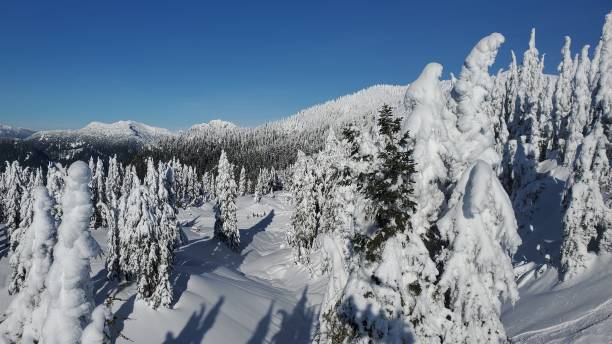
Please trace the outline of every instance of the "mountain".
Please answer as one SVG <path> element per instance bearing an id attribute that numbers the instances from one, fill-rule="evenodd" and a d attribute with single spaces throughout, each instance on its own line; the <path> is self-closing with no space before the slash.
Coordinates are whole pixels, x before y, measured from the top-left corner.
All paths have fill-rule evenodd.
<path id="1" fill-rule="evenodd" d="M 51 141 L 59 139 L 80 140 L 88 141 L 93 140 L 110 140 L 115 143 L 119 141 L 132 141 L 140 143 L 150 143 L 155 140 L 165 136 L 174 135 L 168 130 L 163 128 L 159 128 L 133 121 L 120 121 L 112 123 L 93 122 L 82 128 L 77 130 L 62 130 L 40 131 L 31 136 L 30 140 Z"/>
<path id="2" fill-rule="evenodd" d="M 24 139 L 35 133 L 35 131 L 30 129 L 22 128 L 17 128 L 10 126 L 2 124 L 0 124 L 0 138 L 20 139 Z"/>

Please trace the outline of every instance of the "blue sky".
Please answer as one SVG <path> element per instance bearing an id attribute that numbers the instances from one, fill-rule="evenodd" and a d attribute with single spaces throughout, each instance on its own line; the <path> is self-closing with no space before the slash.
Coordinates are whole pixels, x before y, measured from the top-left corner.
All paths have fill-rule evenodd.
<path id="1" fill-rule="evenodd" d="M 507 37 L 494 69 L 508 66 L 511 48 L 521 55 L 527 45 L 531 26 L 537 28 L 537 48 L 546 54 L 546 71 L 554 71 L 558 62 L 564 34 L 572 36 L 574 53 L 586 43 L 594 45 L 599 38 L 605 14 L 612 9 L 610 1 L 418 1 L 219 1 L 49 1 L 5 0 L 0 3 L 0 123 L 37 129 L 77 128 L 95 120 L 108 122 L 124 119 L 131 119 L 176 130 L 217 118 L 232 121 L 240 125 L 251 126 L 290 115 L 301 109 L 378 83 L 406 84 L 415 78 L 426 63 L 436 61 L 445 66 L 445 78 L 451 72 L 458 72 L 465 56 L 481 37 L 496 31 Z"/>

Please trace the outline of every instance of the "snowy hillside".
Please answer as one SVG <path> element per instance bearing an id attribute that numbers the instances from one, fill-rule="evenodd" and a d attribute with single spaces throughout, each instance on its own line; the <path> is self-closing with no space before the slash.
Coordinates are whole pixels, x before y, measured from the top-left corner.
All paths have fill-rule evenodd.
<path id="1" fill-rule="evenodd" d="M 35 133 L 35 131 L 30 129 L 20 128 L 15 128 L 7 125 L 1 124 L 0 125 L 0 138 L 11 138 L 24 139 Z"/>

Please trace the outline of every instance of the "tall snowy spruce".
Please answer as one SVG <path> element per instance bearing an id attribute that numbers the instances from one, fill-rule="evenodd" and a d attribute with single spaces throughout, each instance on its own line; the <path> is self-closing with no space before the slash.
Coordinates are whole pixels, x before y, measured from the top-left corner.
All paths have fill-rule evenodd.
<path id="1" fill-rule="evenodd" d="M 595 87 L 595 95 L 590 112 L 578 112 L 577 122 L 585 124 L 584 131 L 586 135 L 576 150 L 576 156 L 573 162 L 573 171 L 567 183 L 563 203 L 564 214 L 563 221 L 564 233 L 561 251 L 561 268 L 564 280 L 570 279 L 590 267 L 599 252 L 612 252 L 612 204 L 604 195 L 609 194 L 612 188 L 612 174 L 610 170 L 610 126 L 612 115 L 612 12 L 606 16 L 601 39 L 597 49 L 600 56 L 592 60 L 600 65 L 592 65 L 591 70 L 596 69 L 597 73 L 594 81 Z M 584 87 L 585 68 L 577 70 L 577 85 Z M 583 116 L 589 116 L 587 120 Z"/>
<path id="2" fill-rule="evenodd" d="M 218 172 L 216 180 L 216 189 L 215 220 L 214 229 L 215 237 L 229 246 L 233 250 L 238 251 L 240 247 L 240 234 L 237 226 L 236 207 L 236 199 L 237 195 L 236 184 L 233 175 L 233 168 L 227 158 L 225 151 L 222 151 L 218 165 Z"/>
<path id="3" fill-rule="evenodd" d="M 41 337 L 44 343 L 79 343 L 83 329 L 87 326 L 91 319 L 91 312 L 94 308 L 93 287 L 90 278 L 91 267 L 90 259 L 102 253 L 89 231 L 90 219 L 93 211 L 89 186 L 91 173 L 85 162 L 77 161 L 70 166 L 66 179 L 66 188 L 62 203 L 63 214 L 58 231 L 58 241 L 53 250 L 53 262 L 47 277 L 46 284 L 47 312 L 42 329 Z"/>
<path id="4" fill-rule="evenodd" d="M 411 244 L 409 220 L 415 206 L 412 196 L 412 176 L 415 171 L 407 133 L 401 133 L 401 123 L 399 118 L 394 118 L 391 107 L 385 106 L 379 111 L 377 132 L 361 133 L 352 128 L 345 131 L 345 136 L 351 145 L 352 175 L 362 198 L 360 209 L 364 214 L 351 240 L 355 257 L 350 261 L 349 274 L 343 293 L 337 300 L 337 306 L 324 315 L 323 342 L 359 341 L 369 339 L 379 342 L 409 342 L 412 337 L 407 305 L 413 300 L 408 289 L 410 284 L 401 270 L 410 267 Z"/>
<path id="5" fill-rule="evenodd" d="M 22 286 L 27 275 L 30 263 L 29 252 L 31 244 L 28 240 L 28 231 L 34 215 L 34 192 L 35 188 L 42 185 L 42 178 L 40 169 L 38 169 L 29 174 L 25 169 L 21 174 L 23 179 L 27 179 L 23 186 L 19 209 L 20 221 L 18 228 L 12 232 L 11 240 L 14 244 L 9 251 L 9 283 L 8 290 L 9 294 L 14 294 L 18 292 Z"/>
<path id="6" fill-rule="evenodd" d="M 20 291 L 8 307 L 5 320 L 0 324 L 0 332 L 6 341 L 28 343 L 40 341 L 42 326 L 46 318 L 47 304 L 41 304 L 42 295 L 47 285 L 46 279 L 53 260 L 53 248 L 56 242 L 56 232 L 55 221 L 51 214 L 53 207 L 53 201 L 44 187 L 38 185 L 32 191 L 34 201 L 33 210 L 33 220 L 26 232 L 21 253 L 21 260 L 29 263 L 26 276 Z"/>
<path id="7" fill-rule="evenodd" d="M 239 177 L 238 188 L 238 195 L 240 196 L 244 196 L 246 193 L 247 192 L 246 187 L 247 187 L 246 182 L 246 171 L 244 167 L 245 166 L 243 166 L 240 171 Z"/>
<path id="8" fill-rule="evenodd" d="M 309 263 L 309 257 L 310 251 L 319 228 L 319 205 L 317 201 L 316 177 L 312 168 L 314 164 L 313 160 L 305 155 L 303 152 L 299 151 L 293 169 L 292 189 L 293 193 L 293 201 L 295 209 L 291 219 L 291 226 L 287 234 L 287 241 L 290 246 L 293 247 L 296 261 L 305 264 Z"/>

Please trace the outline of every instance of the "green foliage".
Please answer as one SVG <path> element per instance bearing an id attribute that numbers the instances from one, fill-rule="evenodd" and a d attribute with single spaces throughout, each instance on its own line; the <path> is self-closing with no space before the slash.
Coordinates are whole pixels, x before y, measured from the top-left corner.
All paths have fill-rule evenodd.
<path id="1" fill-rule="evenodd" d="M 358 233 L 352 240 L 354 249 L 358 252 L 364 252 L 367 260 L 374 261 L 379 259 L 385 242 L 399 232 L 403 232 L 410 227 L 409 219 L 416 206 L 411 196 L 414 190 L 412 177 L 415 172 L 415 164 L 412 158 L 412 151 L 409 145 L 409 139 L 408 132 L 401 133 L 401 118 L 393 117 L 393 108 L 384 104 L 379 113 L 377 121 L 382 147 L 378 155 L 378 163 L 376 167 L 366 172 L 357 172 L 356 178 L 358 190 L 371 201 L 373 209 L 373 216 L 379 229 L 371 238 Z M 353 128 L 346 128 L 344 132 L 344 137 L 351 145 L 351 158 L 356 161 L 363 162 L 370 162 L 375 158 L 370 155 L 361 155 L 358 138 L 363 134 Z"/>

